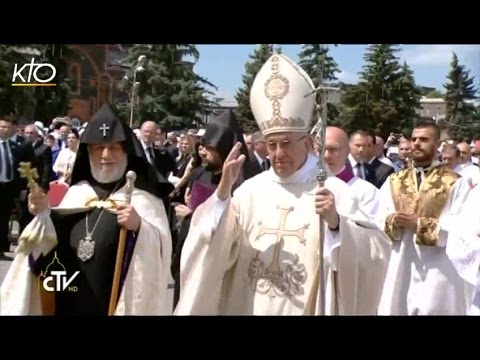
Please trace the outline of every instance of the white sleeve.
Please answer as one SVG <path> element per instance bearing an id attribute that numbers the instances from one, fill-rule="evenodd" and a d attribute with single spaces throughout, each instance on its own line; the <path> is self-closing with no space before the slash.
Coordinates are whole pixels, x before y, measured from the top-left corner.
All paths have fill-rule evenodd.
<path id="1" fill-rule="evenodd" d="M 203 224 L 202 227 L 205 234 L 212 234 L 217 229 L 220 222 L 221 218 L 225 211 L 231 198 L 230 197 L 225 200 L 221 200 L 218 196 L 216 191 L 212 196 L 213 202 L 212 207 L 213 205 L 213 211 L 212 216 L 202 219 Z"/>
<path id="2" fill-rule="evenodd" d="M 323 255 L 325 260 L 330 266 L 334 271 L 337 270 L 338 258 L 338 253 L 337 249 L 339 249 L 341 244 L 341 240 L 340 231 L 334 231 L 330 230 L 328 226 L 325 223 L 325 234 L 324 251 Z"/>
<path id="3" fill-rule="evenodd" d="M 54 163 L 52 168 L 55 173 L 58 173 L 59 171 L 63 171 L 63 169 L 65 161 L 64 156 L 65 158 L 65 151 L 61 149 Z"/>
<path id="4" fill-rule="evenodd" d="M 478 203 L 480 200 L 480 188 L 469 193 L 467 200 L 463 205 L 462 210 L 455 216 L 451 216 L 451 223 L 456 225 L 451 227 L 447 234 L 446 249 L 446 254 L 454 266 L 461 277 L 466 281 L 480 290 L 480 276 L 479 272 L 480 266 L 480 214 L 478 211 Z"/>
<path id="5" fill-rule="evenodd" d="M 438 240 L 436 246 L 445 247 L 447 244 L 449 233 L 453 229 L 458 227 L 458 220 L 459 222 L 458 216 L 463 210 L 467 198 L 471 192 L 467 180 L 460 178 L 452 189 L 452 193 L 445 209 L 441 214 L 439 219 L 437 228 Z M 472 215 L 467 215 L 467 219 Z"/>

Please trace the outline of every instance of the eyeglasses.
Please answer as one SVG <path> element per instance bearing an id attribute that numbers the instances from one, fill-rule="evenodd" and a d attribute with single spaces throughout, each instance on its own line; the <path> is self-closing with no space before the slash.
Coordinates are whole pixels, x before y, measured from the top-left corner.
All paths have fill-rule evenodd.
<path id="1" fill-rule="evenodd" d="M 307 137 L 306 135 L 294 140 L 286 140 L 279 142 L 268 141 L 266 144 L 267 148 L 270 152 L 275 152 L 279 146 L 283 151 L 287 152 L 290 151 L 294 148 L 294 145 Z"/>
<path id="2" fill-rule="evenodd" d="M 325 147 L 325 152 L 327 152 L 327 151 L 333 154 L 336 154 L 340 152 L 343 148 L 344 147 Z"/>

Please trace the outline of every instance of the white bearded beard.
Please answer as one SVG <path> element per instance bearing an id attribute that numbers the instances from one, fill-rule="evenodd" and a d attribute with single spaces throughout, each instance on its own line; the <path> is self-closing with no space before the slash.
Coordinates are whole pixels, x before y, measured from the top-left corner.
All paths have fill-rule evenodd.
<path id="1" fill-rule="evenodd" d="M 105 184 L 114 182 L 120 180 L 125 173 L 128 164 L 127 157 L 128 156 L 124 156 L 120 162 L 113 167 L 110 166 L 106 167 L 102 167 L 102 165 L 95 166 L 90 158 L 90 165 L 92 177 L 99 183 Z"/>

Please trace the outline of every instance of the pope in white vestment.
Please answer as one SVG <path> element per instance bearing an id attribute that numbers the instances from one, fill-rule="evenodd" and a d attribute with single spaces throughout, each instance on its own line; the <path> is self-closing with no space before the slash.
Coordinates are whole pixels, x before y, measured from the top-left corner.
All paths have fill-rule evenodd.
<path id="1" fill-rule="evenodd" d="M 380 208 L 378 213 L 381 225 L 392 241 L 392 250 L 379 309 L 379 315 L 463 315 L 467 313 L 470 304 L 468 284 L 463 280 L 446 254 L 447 238 L 456 225 L 455 219 L 460 211 L 469 191 L 469 185 L 450 169 L 434 160 L 436 143 L 439 137 L 438 128 L 433 124 L 416 124 L 412 136 L 412 157 L 417 166 L 404 169 L 390 176 L 380 190 Z"/>
<path id="2" fill-rule="evenodd" d="M 318 315 L 321 304 L 319 293 L 320 275 L 326 283 L 326 314 L 376 314 L 383 281 L 373 281 L 371 276 L 387 263 L 390 244 L 385 235 L 370 221 L 370 217 L 359 209 L 357 198 L 352 195 L 347 184 L 333 176 L 326 179 L 325 190 L 319 191 L 316 178 L 318 158 L 310 153 L 308 131 L 315 100 L 312 94 L 313 83 L 304 71 L 284 55 L 275 54 L 266 63 L 257 75 L 251 90 L 251 104 L 254 115 L 265 137 L 272 165 L 270 169 L 246 181 L 230 196 L 223 197 L 222 182 L 233 182 L 242 160 L 235 147 L 225 163 L 221 182 L 215 193 L 195 211 L 181 257 L 181 296 L 174 313 L 179 315 Z M 323 207 L 330 209 L 324 213 L 325 222 L 324 269 L 319 268 L 319 216 L 315 211 Z"/>

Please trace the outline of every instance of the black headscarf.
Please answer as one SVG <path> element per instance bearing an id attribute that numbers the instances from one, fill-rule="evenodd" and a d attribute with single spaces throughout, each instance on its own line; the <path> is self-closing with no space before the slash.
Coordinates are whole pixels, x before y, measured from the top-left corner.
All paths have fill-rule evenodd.
<path id="1" fill-rule="evenodd" d="M 170 193 L 174 189 L 173 185 L 164 178 L 159 172 L 155 170 L 147 160 L 146 155 L 140 142 L 128 125 L 122 121 L 115 113 L 109 104 L 105 103 L 97 113 L 93 115 L 81 137 L 74 165 L 70 184 L 73 185 L 83 180 L 92 181 L 88 149 L 88 144 L 101 144 L 121 142 L 127 155 L 127 167 L 126 171 L 134 171 L 137 175 L 135 183 L 135 187 L 148 192 L 159 197 L 163 197 Z"/>
<path id="2" fill-rule="evenodd" d="M 239 125 L 237 120 L 232 110 L 229 110 L 210 120 L 206 127 L 204 135 L 201 140 L 201 144 L 205 146 L 211 146 L 219 153 L 222 163 L 225 161 L 232 148 L 237 142 L 241 142 L 241 153 L 246 156 L 243 166 L 243 170 L 238 180 L 242 182 L 247 179 L 254 176 L 258 173 L 257 169 L 252 166 L 252 161 L 243 137 L 243 132 Z"/>

